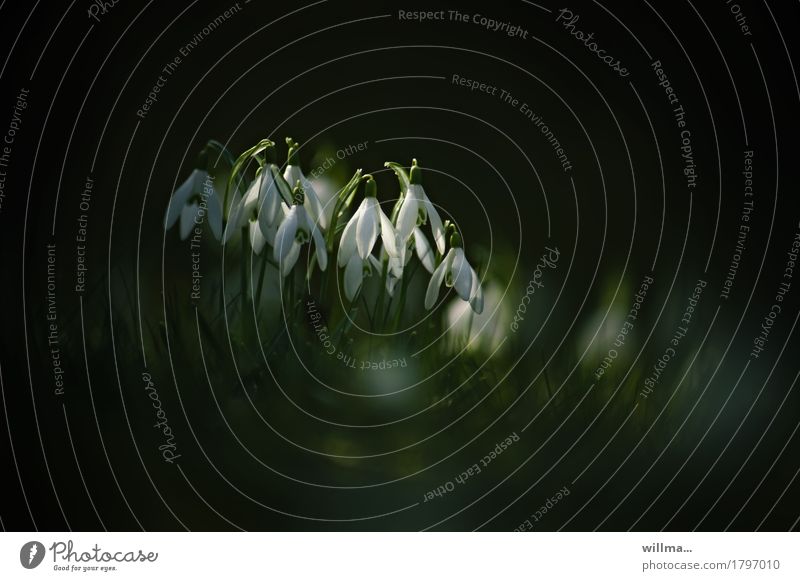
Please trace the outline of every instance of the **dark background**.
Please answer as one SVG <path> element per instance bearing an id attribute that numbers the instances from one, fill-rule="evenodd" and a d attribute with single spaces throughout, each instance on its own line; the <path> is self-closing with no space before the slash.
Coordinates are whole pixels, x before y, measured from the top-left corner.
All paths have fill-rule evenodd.
<path id="1" fill-rule="evenodd" d="M 797 3 L 740 2 L 753 36 L 743 36 L 725 2 L 656 2 L 606 6 L 580 1 L 568 6 L 606 51 L 620 58 L 631 74 L 621 79 L 555 22 L 557 5 L 502 1 L 459 8 L 527 28 L 528 39 L 512 38 L 471 23 L 398 21 L 398 10 L 454 9 L 454 5 L 328 2 L 306 5 L 252 1 L 198 44 L 172 74 L 145 120 L 135 115 L 167 62 L 230 3 L 119 2 L 96 22 L 87 17 L 88 1 L 59 7 L 6 2 L 0 9 L 3 53 L 0 129 L 5 132 L 21 87 L 31 90 L 11 157 L 0 219 L 2 263 L 0 460 L 3 477 L 2 525 L 7 530 L 360 529 L 515 529 L 565 485 L 571 492 L 534 527 L 538 530 L 661 530 L 786 530 L 797 526 L 798 502 L 797 292 L 794 281 L 762 355 L 747 363 L 752 341 L 772 303 L 800 217 L 797 193 L 798 86 L 795 72 Z M 469 249 L 506 294 L 503 303 L 513 313 L 545 245 L 558 245 L 562 259 L 521 330 L 480 378 L 431 412 L 380 428 L 348 428 L 317 421 L 288 401 L 335 423 L 368 425 L 400 419 L 448 393 L 463 377 L 463 365 L 424 383 L 413 398 L 363 403 L 324 394 L 288 352 L 271 361 L 279 381 L 238 357 L 223 331 L 202 331 L 213 390 L 204 371 L 191 304 L 182 299 L 190 274 L 184 246 L 162 224 L 168 199 L 208 139 L 217 139 L 237 153 L 266 136 L 281 143 L 287 134 L 302 142 L 301 158 L 307 171 L 335 149 L 368 140 L 368 148 L 336 165 L 341 177 L 359 167 L 374 173 L 382 191 L 396 195 L 396 180 L 382 168 L 385 159 L 425 165 L 425 188 L 460 225 Z M 607 313 L 625 313 L 644 274 L 656 279 L 625 355 L 583 400 L 619 323 Z M 652 397 L 638 397 L 642 382 L 666 346 L 698 278 L 708 282 L 688 335 Z M 57 243 L 57 305 L 66 394 L 55 396 L 46 336 L 46 244 Z M 549 144 L 523 114 L 500 99 L 451 84 L 453 74 L 503 87 L 542 115 L 568 154 L 574 170 L 564 173 Z M 741 211 L 743 150 L 754 150 L 755 205 L 747 242 L 729 300 L 718 297 L 733 253 Z M 679 132 L 650 63 L 659 58 L 687 113 L 699 178 L 691 197 L 683 179 Z M 179 464 L 163 463 L 140 375 L 146 368 L 152 375 L 182 450 Z M 479 478 L 432 502 L 422 503 L 423 495 L 463 471 L 536 416 L 533 426 Z M 73 292 L 77 207 L 87 175 L 94 180 L 89 222 L 87 292 Z M 367 390 L 388 379 L 333 376 L 342 385 Z M 209 247 L 207 289 L 223 284 L 210 266 L 222 256 Z"/>

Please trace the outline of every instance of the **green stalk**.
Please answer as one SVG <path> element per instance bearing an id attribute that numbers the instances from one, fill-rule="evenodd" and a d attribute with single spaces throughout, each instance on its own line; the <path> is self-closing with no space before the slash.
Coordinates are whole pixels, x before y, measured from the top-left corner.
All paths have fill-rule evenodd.
<path id="1" fill-rule="evenodd" d="M 357 302 L 360 297 L 361 289 L 359 289 L 351 304 L 350 312 L 346 315 L 343 315 L 341 319 L 338 323 L 336 329 L 331 333 L 335 344 L 340 344 L 341 339 L 349 329 L 358 312 Z"/>
<path id="2" fill-rule="evenodd" d="M 386 325 L 390 314 L 393 301 L 393 297 L 391 295 L 387 304 L 387 305 L 383 318 L 382 324 L 382 328 L 386 328 Z"/>
<path id="3" fill-rule="evenodd" d="M 383 312 L 383 307 L 385 299 L 386 289 L 386 281 L 388 273 L 388 259 L 383 261 L 382 262 L 382 273 L 378 299 L 374 311 L 374 318 L 377 319 Z M 381 327 L 379 330 L 382 330 L 385 323 L 385 316 L 383 316 Z"/>
<path id="4" fill-rule="evenodd" d="M 393 331 L 397 331 L 401 320 L 402 314 L 405 304 L 406 293 L 410 278 L 404 277 L 402 280 L 400 297 L 399 297 L 395 319 L 393 323 Z"/>
<path id="5" fill-rule="evenodd" d="M 417 269 L 418 262 L 414 260 L 414 264 L 409 275 L 403 277 L 401 285 L 401 293 L 398 302 L 398 306 L 392 330 L 397 331 L 401 320 L 402 312 L 405 306 L 406 293 L 411 280 Z"/>
<path id="6" fill-rule="evenodd" d="M 268 255 L 268 251 L 266 249 L 262 249 L 262 254 L 261 259 L 262 259 L 257 290 L 256 293 L 256 300 L 255 304 L 256 314 L 257 314 L 260 307 L 264 281 L 266 272 L 266 267 L 269 261 Z"/>
<path id="7" fill-rule="evenodd" d="M 370 330 L 374 332 L 374 323 L 373 316 L 370 314 L 368 306 L 365 296 L 366 295 L 360 294 L 360 299 L 364 306 L 367 317 L 370 324 Z"/>
<path id="8" fill-rule="evenodd" d="M 327 288 L 328 280 L 330 276 L 330 271 L 334 270 L 337 266 L 336 260 L 334 256 L 333 263 L 333 268 L 325 269 L 327 270 L 321 273 L 321 279 L 319 297 L 320 304 L 323 303 Z"/>
<path id="9" fill-rule="evenodd" d="M 249 256 L 248 254 L 249 244 L 249 233 L 247 227 L 242 227 L 242 260 L 240 274 L 241 272 L 241 284 L 243 300 L 243 309 L 246 304 L 249 296 L 247 282 L 247 272 L 248 270 L 245 265 L 247 265 Z"/>

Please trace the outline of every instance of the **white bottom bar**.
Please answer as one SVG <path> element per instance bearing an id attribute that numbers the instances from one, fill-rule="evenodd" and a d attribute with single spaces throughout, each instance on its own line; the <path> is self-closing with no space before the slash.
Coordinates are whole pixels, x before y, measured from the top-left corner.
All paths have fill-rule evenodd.
<path id="1" fill-rule="evenodd" d="M 0 536 L 0 579 L 202 579 L 291 579 L 337 581 L 383 580 L 560 579 L 799 579 L 800 534 L 790 533 L 340 533 L 5 533 Z"/>

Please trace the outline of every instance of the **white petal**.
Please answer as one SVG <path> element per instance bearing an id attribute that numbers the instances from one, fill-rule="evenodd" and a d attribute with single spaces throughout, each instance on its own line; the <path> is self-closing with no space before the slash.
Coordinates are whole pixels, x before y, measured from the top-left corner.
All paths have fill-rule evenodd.
<path id="1" fill-rule="evenodd" d="M 378 204 L 378 214 L 380 221 L 380 232 L 384 248 L 389 255 L 397 255 L 396 237 L 396 233 L 390 220 Z"/>
<path id="2" fill-rule="evenodd" d="M 474 269 L 471 269 L 472 281 L 472 285 L 469 302 L 472 308 L 477 314 L 481 314 L 483 310 L 484 304 L 483 292 L 480 283 L 480 279 Z"/>
<path id="3" fill-rule="evenodd" d="M 280 197 L 286 205 L 291 205 L 292 201 L 292 192 L 285 178 L 282 177 L 279 166 L 273 164 L 267 164 L 267 170 L 272 178 Z"/>
<path id="4" fill-rule="evenodd" d="M 390 297 L 393 297 L 394 289 L 399 279 L 392 276 L 388 276 L 386 280 L 386 289 Z"/>
<path id="5" fill-rule="evenodd" d="M 373 197 L 365 197 L 360 206 L 360 216 L 357 223 L 356 238 L 358 253 L 363 261 L 371 253 L 378 235 L 379 222 L 377 200 Z"/>
<path id="6" fill-rule="evenodd" d="M 268 226 L 265 230 L 259 223 L 259 227 L 266 240 L 268 244 L 274 247 L 278 228 L 279 228 L 280 224 L 275 224 Z"/>
<path id="7" fill-rule="evenodd" d="M 260 206 L 267 194 L 271 189 L 275 188 L 274 178 L 268 166 L 263 166 L 258 174 L 259 186 L 258 200 Z"/>
<path id="8" fill-rule="evenodd" d="M 284 209 L 287 213 L 289 210 L 282 202 L 280 197 L 275 191 L 267 194 L 262 203 L 262 207 L 258 213 L 258 221 L 262 231 L 265 235 L 269 230 L 276 230 L 279 225 L 283 220 L 285 214 Z"/>
<path id="9" fill-rule="evenodd" d="M 290 272 L 297 261 L 300 254 L 301 246 L 296 241 L 292 241 L 287 254 L 283 261 L 280 263 L 281 267 L 281 274 L 285 277 Z"/>
<path id="10" fill-rule="evenodd" d="M 468 263 L 461 248 L 456 248 L 454 257 L 449 271 L 450 277 L 449 281 L 462 299 L 466 301 L 470 299 L 472 287 L 472 269 Z"/>
<path id="11" fill-rule="evenodd" d="M 304 175 L 301 181 L 305 195 L 305 201 L 304 205 L 312 216 L 315 222 L 318 222 L 319 226 L 323 229 L 327 228 L 327 218 L 324 209 L 315 189 L 309 180 L 307 180 Z"/>
<path id="12" fill-rule="evenodd" d="M 180 225 L 179 229 L 180 237 L 183 241 L 187 238 L 189 234 L 195 226 L 195 219 L 198 214 L 199 206 L 195 201 L 191 203 L 183 206 L 180 216 Z"/>
<path id="13" fill-rule="evenodd" d="M 299 166 L 292 165 L 288 165 L 284 172 L 284 178 L 288 183 L 289 187 L 292 189 L 296 186 L 298 181 L 303 189 L 305 195 L 304 206 L 309 214 L 313 222 L 318 222 L 322 228 L 326 228 L 326 223 L 322 208 L 315 190 L 303 173 Z"/>
<path id="14" fill-rule="evenodd" d="M 435 256 L 433 251 L 425 236 L 422 232 L 419 227 L 415 228 L 413 233 L 416 252 L 419 259 L 424 267 L 429 273 L 433 273 L 435 266 Z"/>
<path id="15" fill-rule="evenodd" d="M 271 224 L 277 219 L 280 208 L 281 198 L 274 177 L 268 167 L 261 175 L 262 181 L 260 199 L 259 218 L 264 212 L 266 222 Z"/>
<path id="16" fill-rule="evenodd" d="M 361 286 L 363 278 L 363 262 L 356 254 L 352 254 L 347 264 L 344 275 L 344 287 L 345 295 L 349 301 L 352 301 Z"/>
<path id="17" fill-rule="evenodd" d="M 324 238 L 318 225 L 315 225 L 312 230 L 312 235 L 315 247 L 317 260 L 322 271 L 326 270 L 327 264 L 327 250 Z"/>
<path id="18" fill-rule="evenodd" d="M 189 199 L 196 190 L 197 184 L 201 184 L 208 172 L 195 169 L 191 173 L 187 179 L 177 188 L 171 197 L 168 206 L 165 221 L 165 228 L 168 229 L 175 225 Z"/>
<path id="19" fill-rule="evenodd" d="M 279 201 L 279 209 L 277 213 L 275 221 L 272 223 L 266 223 L 259 218 L 259 225 L 263 234 L 270 245 L 274 247 L 278 229 L 290 212 L 290 210 L 286 205 Z"/>
<path id="20" fill-rule="evenodd" d="M 245 214 L 242 220 L 249 220 L 257 209 L 259 205 L 260 186 L 262 179 L 260 174 L 250 184 L 244 196 L 242 203 L 242 208 Z"/>
<path id="21" fill-rule="evenodd" d="M 396 278 L 402 278 L 404 268 L 404 264 L 396 257 L 389 257 L 389 266 L 391 274 Z"/>
<path id="22" fill-rule="evenodd" d="M 250 243 L 253 250 L 256 254 L 260 254 L 263 248 L 266 243 L 266 239 L 262 232 L 260 227 L 257 221 L 251 220 L 249 223 L 249 229 Z"/>
<path id="23" fill-rule="evenodd" d="M 382 274 L 383 270 L 383 266 L 380 260 L 377 259 L 374 255 L 370 254 L 368 257 L 369 262 L 372 268 L 376 270 L 378 274 Z"/>
<path id="24" fill-rule="evenodd" d="M 361 214 L 361 205 L 348 222 L 343 231 L 340 241 L 338 253 L 338 263 L 339 267 L 343 267 L 348 263 L 350 256 L 357 251 L 356 232 L 357 224 Z"/>
<path id="25" fill-rule="evenodd" d="M 302 184 L 303 174 L 298 166 L 291 165 L 287 165 L 283 175 L 284 178 L 288 184 L 290 189 L 293 190 L 299 180 Z"/>
<path id="26" fill-rule="evenodd" d="M 426 209 L 428 218 L 430 222 L 434 239 L 440 255 L 443 255 L 445 251 L 445 233 L 441 219 L 437 211 L 427 196 L 423 192 L 423 199 Z"/>
<path id="27" fill-rule="evenodd" d="M 410 237 L 414 228 L 417 224 L 419 203 L 415 195 L 410 192 L 414 191 L 410 188 L 403 200 L 402 205 L 398 214 L 397 223 L 397 230 L 398 246 L 402 243 L 404 244 Z"/>
<path id="28" fill-rule="evenodd" d="M 398 260 L 398 264 L 403 265 L 407 264 L 408 252 L 407 245 L 401 238 L 399 234 L 396 234 L 396 243 L 395 248 L 397 252 L 396 256 Z M 386 248 L 384 247 L 383 251 L 386 252 Z"/>
<path id="29" fill-rule="evenodd" d="M 446 266 L 449 262 L 445 260 L 435 269 L 427 287 L 425 302 L 425 309 L 431 309 L 436 302 L 443 279 L 444 279 Z"/>
<path id="30" fill-rule="evenodd" d="M 274 259 L 283 266 L 284 260 L 293 249 L 293 247 L 296 243 L 295 238 L 298 227 L 298 210 L 299 206 L 293 206 L 286 218 L 279 227 L 275 238 L 274 251 Z"/>

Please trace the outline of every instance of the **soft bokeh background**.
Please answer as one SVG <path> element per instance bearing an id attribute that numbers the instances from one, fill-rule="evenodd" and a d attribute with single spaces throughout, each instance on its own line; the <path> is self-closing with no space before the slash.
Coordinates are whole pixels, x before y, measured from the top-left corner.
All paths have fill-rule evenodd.
<path id="1" fill-rule="evenodd" d="M 647 4 L 611 8 L 662 63 L 687 112 L 700 178 L 691 200 L 685 185 L 678 130 L 646 55 L 621 25 L 596 3 L 574 3 L 582 26 L 632 71 L 624 80 L 602 65 L 544 11 L 521 1 L 461 7 L 529 29 L 527 41 L 468 24 L 398 22 L 396 3 L 246 4 L 184 58 L 144 120 L 135 115 L 166 63 L 228 4 L 201 0 L 191 4 L 117 5 L 87 34 L 86 13 L 70 11 L 32 81 L 29 74 L 62 11 L 36 12 L 3 78 L 3 120 L 20 86 L 31 87 L 31 103 L 16 145 L 2 212 L 4 409 L 15 452 L 0 446 L 10 483 L 2 519 L 8 528 L 32 528 L 24 498 L 35 505 L 36 525 L 45 529 L 389 529 L 515 529 L 565 485 L 571 491 L 535 529 L 755 529 L 787 529 L 797 517 L 797 340 L 790 335 L 798 310 L 793 288 L 762 357 L 745 365 L 761 320 L 770 307 L 798 221 L 795 168 L 798 96 L 786 55 L 768 11 L 747 5 L 757 57 L 723 6 L 695 6 L 714 32 L 713 40 L 690 6 L 652 3 L 680 38 L 680 46 Z M 486 279 L 487 315 L 471 320 L 451 294 L 427 319 L 421 302 L 428 275 L 417 273 L 399 334 L 371 336 L 354 328 L 336 348 L 363 361 L 404 360 L 406 367 L 373 371 L 354 370 L 323 353 L 300 308 L 281 311 L 276 273 L 268 266 L 265 299 L 254 309 L 240 300 L 241 266 L 260 273 L 260 261 L 206 237 L 202 250 L 202 301 L 189 301 L 191 265 L 188 245 L 162 226 L 170 193 L 191 172 L 197 152 L 213 138 L 237 154 L 266 136 L 282 144 L 286 135 L 299 140 L 306 174 L 335 158 L 320 187 L 339 188 L 358 167 L 376 176 L 381 202 L 391 203 L 400 189 L 383 162 L 421 160 L 427 194 L 462 230 L 468 255 Z M 58 245 L 58 321 L 67 387 L 65 396 L 53 396 L 46 326 L 46 243 Z M 741 210 L 743 150 L 755 150 L 756 194 L 751 230 L 730 299 L 718 298 L 734 247 Z M 501 87 L 541 114 L 570 157 L 573 170 L 565 173 L 545 138 L 517 107 L 451 83 L 454 74 Z M 698 279 L 708 281 L 688 334 L 651 397 L 640 397 L 643 382 L 665 349 Z M 79 197 L 88 174 L 95 182 L 89 221 L 87 291 L 75 294 L 75 236 Z M 182 455 L 175 465 L 163 462 L 157 448 L 161 442 L 141 377 L 145 369 L 153 378 Z M 655 279 L 634 329 L 603 379 L 594 378 L 646 274 Z M 471 467 L 514 431 L 521 437 L 476 476 L 440 498 L 424 503 L 425 495 Z M 548 270 L 516 333 L 510 323 L 546 246 L 559 248 L 558 267 Z M 334 290 L 320 301 L 318 276 L 308 288 L 333 327 L 345 313 Z M 778 22 L 797 22 L 797 7 L 772 4 Z M 23 16 L 2 20 L 6 45 Z M 429 347 L 445 322 L 457 328 Z M 55 231 L 51 234 L 55 194 L 60 195 Z M 338 150 L 359 144 L 363 150 L 337 155 Z M 300 276 L 295 297 L 306 299 Z M 739 101 L 748 127 L 745 145 Z"/>

